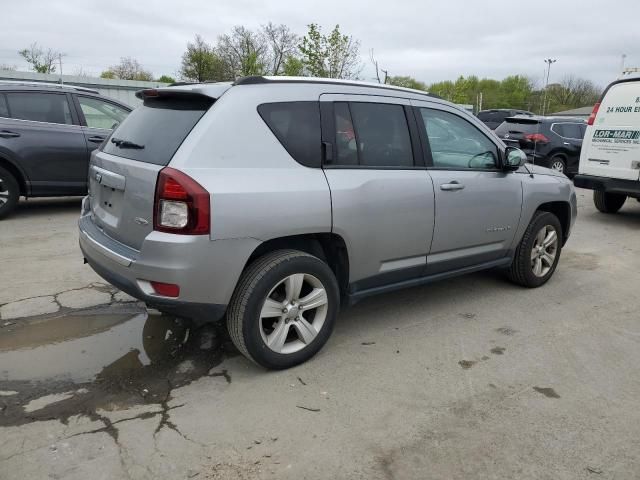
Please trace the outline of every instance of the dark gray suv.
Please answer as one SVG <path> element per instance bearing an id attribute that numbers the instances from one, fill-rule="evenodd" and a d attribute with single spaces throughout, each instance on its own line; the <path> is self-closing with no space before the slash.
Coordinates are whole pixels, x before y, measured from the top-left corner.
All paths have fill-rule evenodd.
<path id="1" fill-rule="evenodd" d="M 86 195 L 89 155 L 132 110 L 129 106 L 101 96 L 97 91 L 78 87 L 49 84 L 37 84 L 0 82 L 0 219 L 8 215 L 17 205 L 20 196 L 31 197 L 78 195 Z"/>

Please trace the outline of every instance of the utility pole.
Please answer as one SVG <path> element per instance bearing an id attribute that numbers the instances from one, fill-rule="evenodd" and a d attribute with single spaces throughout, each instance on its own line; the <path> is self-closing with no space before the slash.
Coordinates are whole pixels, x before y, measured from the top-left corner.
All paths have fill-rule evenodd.
<path id="1" fill-rule="evenodd" d="M 625 68 L 626 54 L 622 54 L 621 57 L 621 65 L 620 70 L 621 74 L 624 74 L 625 70 Z"/>
<path id="2" fill-rule="evenodd" d="M 542 113 L 543 117 L 545 115 L 547 96 L 548 87 L 549 83 L 550 71 L 551 65 L 557 61 L 557 59 L 553 59 L 549 58 L 544 60 L 544 61 L 547 65 L 547 70 L 544 94 L 542 108 Z"/>
<path id="3" fill-rule="evenodd" d="M 63 85 L 63 79 L 62 60 L 62 55 L 60 52 L 58 55 L 60 74 L 60 84 Z"/>

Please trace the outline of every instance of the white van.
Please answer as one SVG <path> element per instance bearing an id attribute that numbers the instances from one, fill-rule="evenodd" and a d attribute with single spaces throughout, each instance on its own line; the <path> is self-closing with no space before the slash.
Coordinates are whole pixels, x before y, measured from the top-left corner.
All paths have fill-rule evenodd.
<path id="1" fill-rule="evenodd" d="M 588 124 L 583 143 L 579 164 L 579 174 L 574 177 L 574 186 L 594 190 L 594 204 L 603 213 L 616 213 L 630 196 L 640 201 L 640 75 L 632 77 L 622 78 L 610 84 L 603 93 L 600 102 L 596 104 L 588 120 Z"/>

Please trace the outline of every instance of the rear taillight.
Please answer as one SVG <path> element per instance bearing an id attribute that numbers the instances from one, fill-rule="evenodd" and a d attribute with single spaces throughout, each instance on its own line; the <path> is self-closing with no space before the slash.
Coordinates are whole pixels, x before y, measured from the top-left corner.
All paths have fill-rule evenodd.
<path id="1" fill-rule="evenodd" d="M 204 188 L 189 176 L 170 167 L 166 167 L 159 172 L 154 203 L 154 230 L 179 234 L 193 235 L 210 234 L 210 195 Z"/>
<path id="2" fill-rule="evenodd" d="M 600 105 L 599 101 L 598 103 L 595 104 L 593 109 L 589 117 L 588 118 L 587 124 L 589 125 L 593 125 L 595 121 Z"/>
<path id="3" fill-rule="evenodd" d="M 549 143 L 549 139 L 544 135 L 540 133 L 536 133 L 534 134 L 529 134 L 524 136 L 525 139 L 536 143 Z"/>

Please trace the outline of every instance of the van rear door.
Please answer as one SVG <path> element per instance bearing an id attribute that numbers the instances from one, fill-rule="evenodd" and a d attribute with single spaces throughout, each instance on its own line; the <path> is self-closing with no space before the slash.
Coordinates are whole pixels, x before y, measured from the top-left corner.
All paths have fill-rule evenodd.
<path id="1" fill-rule="evenodd" d="M 640 79 L 615 83 L 607 90 L 600 105 L 593 125 L 588 126 L 584 139 L 579 168 L 580 174 L 621 179 L 634 180 L 640 180 Z"/>

